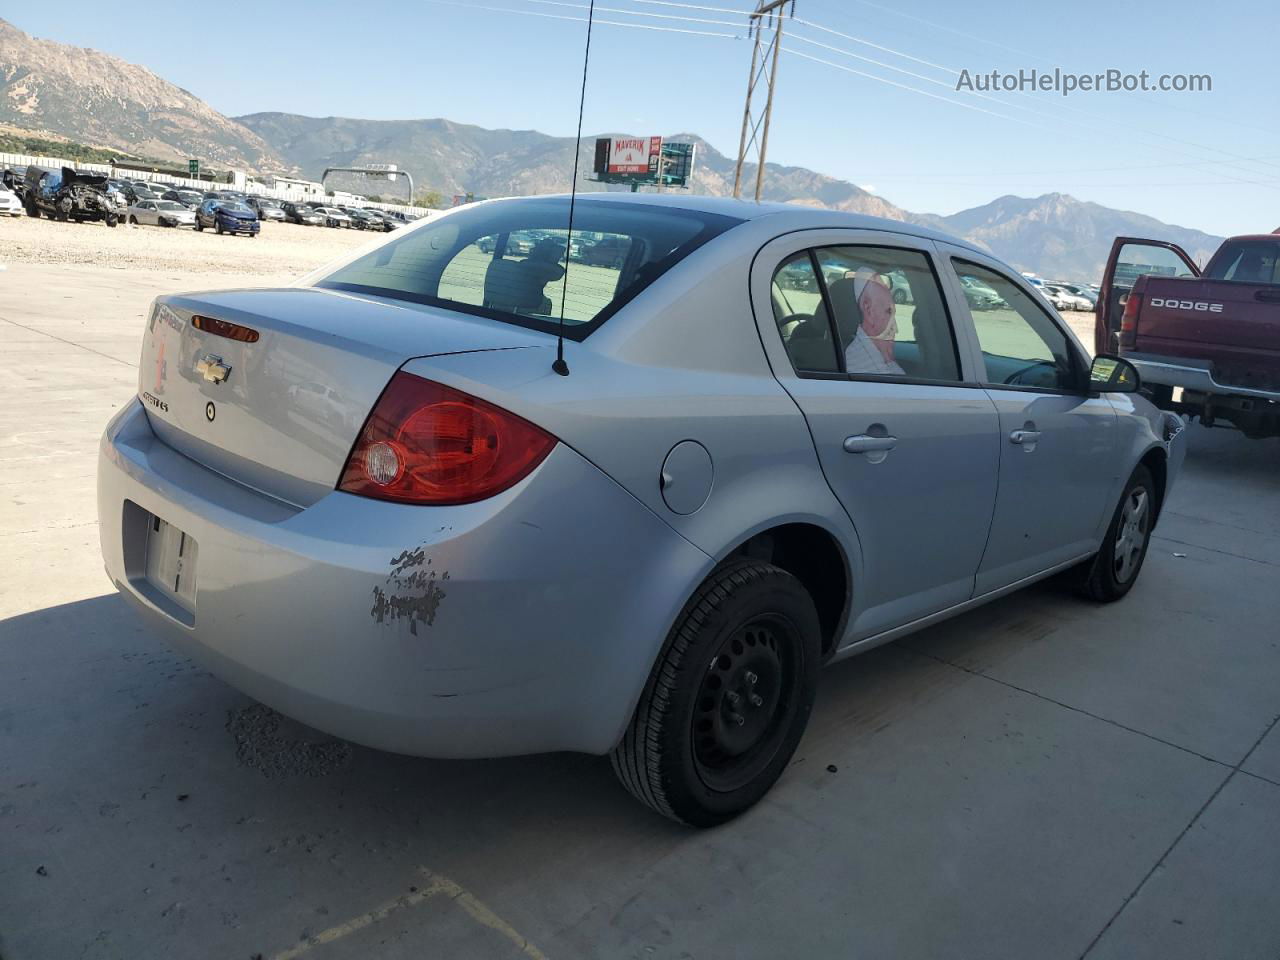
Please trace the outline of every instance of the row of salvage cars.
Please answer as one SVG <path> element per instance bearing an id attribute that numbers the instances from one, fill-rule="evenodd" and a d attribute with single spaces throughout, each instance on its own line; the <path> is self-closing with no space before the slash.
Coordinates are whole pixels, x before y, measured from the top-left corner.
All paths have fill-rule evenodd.
<path id="1" fill-rule="evenodd" d="M 257 235 L 261 221 L 269 220 L 390 232 L 409 221 L 402 215 L 373 208 L 341 207 L 319 203 L 285 203 L 269 198 L 232 190 L 201 191 L 175 185 L 166 191 L 161 184 L 125 181 L 73 169 L 31 166 L 20 177 L 7 170 L 0 191 L 0 214 L 42 216 L 63 221 L 102 221 L 112 228 L 122 221 L 134 225 L 211 229 L 218 233 Z"/>

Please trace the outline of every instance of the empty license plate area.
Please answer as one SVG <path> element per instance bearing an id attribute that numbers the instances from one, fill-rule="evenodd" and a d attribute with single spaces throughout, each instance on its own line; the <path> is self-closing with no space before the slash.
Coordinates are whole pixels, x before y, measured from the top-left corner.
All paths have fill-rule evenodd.
<path id="1" fill-rule="evenodd" d="M 130 502 L 126 502 L 123 528 L 125 560 L 129 579 L 135 589 L 166 613 L 189 625 L 193 624 L 198 573 L 198 543 L 176 526 Z"/>
<path id="2" fill-rule="evenodd" d="M 182 531 L 158 517 L 153 516 L 149 525 L 146 549 L 145 572 L 146 579 L 154 586 L 161 590 L 172 594 L 181 604 L 189 609 L 194 607 L 197 556 L 198 550 L 196 543 Z"/>

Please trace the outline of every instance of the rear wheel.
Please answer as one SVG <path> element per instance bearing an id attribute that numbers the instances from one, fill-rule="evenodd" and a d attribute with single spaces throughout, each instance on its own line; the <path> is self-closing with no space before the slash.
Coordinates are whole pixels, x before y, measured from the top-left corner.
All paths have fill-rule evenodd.
<path id="1" fill-rule="evenodd" d="M 217 235 L 221 235 L 225 232 L 221 224 L 222 223 L 215 223 L 215 231 Z"/>
<path id="2" fill-rule="evenodd" d="M 1080 586 L 1082 594 L 1098 602 L 1112 602 L 1125 596 L 1136 581 L 1144 563 L 1155 518 L 1155 488 L 1151 472 L 1140 464 L 1135 469 L 1118 504 L 1100 550 L 1086 568 Z"/>
<path id="3" fill-rule="evenodd" d="M 805 729 L 814 701 L 821 650 L 819 621 L 811 597 L 794 575 L 764 562 L 735 562 L 712 573 L 682 611 L 652 672 L 627 731 L 611 757 L 616 775 L 635 797 L 662 815 L 695 826 L 712 826 L 737 816 L 761 799 L 785 769 Z"/>
<path id="4" fill-rule="evenodd" d="M 135 226 L 139 225 L 139 222 L 136 216 L 130 214 L 129 219 L 129 224 Z"/>

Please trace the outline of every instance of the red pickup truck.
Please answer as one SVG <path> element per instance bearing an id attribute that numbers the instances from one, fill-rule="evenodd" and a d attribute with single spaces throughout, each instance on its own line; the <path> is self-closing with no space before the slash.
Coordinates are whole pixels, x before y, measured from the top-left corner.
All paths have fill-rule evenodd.
<path id="1" fill-rule="evenodd" d="M 1145 390 L 1158 407 L 1199 417 L 1206 426 L 1229 422 L 1251 438 L 1280 436 L 1280 233 L 1239 236 L 1224 241 L 1202 272 L 1177 245 L 1160 241 L 1126 237 L 1116 238 L 1105 270 L 1096 312 L 1095 352 L 1120 354 L 1139 370 Z"/>

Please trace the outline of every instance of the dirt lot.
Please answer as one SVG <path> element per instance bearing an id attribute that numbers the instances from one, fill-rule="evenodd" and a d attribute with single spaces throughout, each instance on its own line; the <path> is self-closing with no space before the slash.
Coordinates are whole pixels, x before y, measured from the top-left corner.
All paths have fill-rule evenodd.
<path id="1" fill-rule="evenodd" d="M 355 747 L 281 719 L 180 657 L 142 627 L 102 573 L 95 494 L 96 447 L 105 421 L 136 393 L 139 343 L 147 304 L 155 294 L 196 287 L 283 282 L 367 238 L 329 230 L 268 225 L 259 240 L 11 220 L 0 227 L 0 519 L 0 956 L 7 960 L 195 958 L 290 960 L 475 960 L 873 958 L 1163 959 L 1280 957 L 1280 729 L 1280 645 L 1275 587 L 1280 570 L 1280 443 L 1192 427 L 1188 463 L 1155 533 L 1142 580 L 1121 604 L 1099 608 L 1045 583 L 826 671 L 810 727 L 791 766 L 764 803 L 717 831 L 689 832 L 648 814 L 618 788 L 604 758 L 562 755 L 482 762 L 432 762 Z"/>
<path id="2" fill-rule="evenodd" d="M 260 235 L 252 239 L 184 229 L 122 225 L 111 229 L 100 223 L 75 224 L 23 217 L 0 219 L 0 263 L 52 264 L 131 269 L 177 274 L 221 274 L 231 286 L 246 278 L 302 274 L 363 245 L 384 238 L 385 234 L 274 222 L 264 223 Z M 198 283 L 208 287 L 207 276 Z"/>

